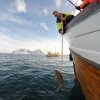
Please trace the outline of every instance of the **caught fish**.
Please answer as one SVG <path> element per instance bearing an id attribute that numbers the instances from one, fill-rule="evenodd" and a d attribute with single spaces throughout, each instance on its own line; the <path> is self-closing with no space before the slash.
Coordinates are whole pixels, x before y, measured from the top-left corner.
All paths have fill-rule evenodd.
<path id="1" fill-rule="evenodd" d="M 59 72 L 61 71 L 55 70 L 55 79 L 59 80 L 58 81 L 58 89 L 57 87 L 56 92 L 58 92 L 60 90 L 63 85 L 63 78 L 61 73 Z"/>

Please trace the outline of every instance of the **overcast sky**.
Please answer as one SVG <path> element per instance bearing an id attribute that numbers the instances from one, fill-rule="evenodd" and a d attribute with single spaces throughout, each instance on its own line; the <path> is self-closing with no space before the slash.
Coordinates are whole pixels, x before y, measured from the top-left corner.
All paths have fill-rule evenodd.
<path id="1" fill-rule="evenodd" d="M 56 51 L 59 52 L 61 51 L 61 36 L 58 32 L 56 26 L 56 20 L 52 13 L 54 10 L 58 10 L 62 12 L 69 12 L 73 13 L 75 10 L 75 8 L 66 0 L 0 0 L 0 52 L 4 53 L 5 52 L 11 52 L 14 50 L 20 49 L 21 48 L 25 48 L 31 50 L 41 49 L 41 50 L 45 52 L 50 51 L 55 51 L 55 47 L 56 47 Z M 68 46 L 65 40 L 64 41 L 64 52 L 67 53 L 68 53 Z M 72 0 L 70 1 L 74 2 Z"/>

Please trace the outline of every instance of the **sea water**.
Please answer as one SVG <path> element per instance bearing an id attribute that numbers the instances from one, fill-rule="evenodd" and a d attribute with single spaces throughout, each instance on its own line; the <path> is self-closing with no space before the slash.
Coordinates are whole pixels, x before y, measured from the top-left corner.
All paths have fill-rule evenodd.
<path id="1" fill-rule="evenodd" d="M 70 60 L 69 62 L 68 56 L 64 56 L 63 67 L 61 64 L 61 57 L 50 57 L 35 55 L 27 55 L 9 54 L 0 54 L 0 100 L 85 100 L 82 92 L 79 86 L 75 84 L 74 77 L 73 64 Z M 54 70 L 56 69 L 60 69 L 64 79 L 64 84 L 62 88 L 59 92 L 60 93 L 55 93 L 55 89 L 56 90 L 58 85 L 57 82 L 54 77 Z"/>

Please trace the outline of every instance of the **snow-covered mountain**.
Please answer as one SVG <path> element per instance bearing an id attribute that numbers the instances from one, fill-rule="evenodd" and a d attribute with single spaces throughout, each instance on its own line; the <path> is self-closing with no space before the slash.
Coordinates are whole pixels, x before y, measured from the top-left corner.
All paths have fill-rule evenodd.
<path id="1" fill-rule="evenodd" d="M 44 54 L 40 49 L 36 49 L 38 50 L 33 51 L 33 54 L 44 55 Z"/>
<path id="2" fill-rule="evenodd" d="M 14 54 L 29 54 L 40 55 L 44 55 L 44 53 L 39 49 L 38 49 L 34 51 L 33 51 L 26 49 L 21 49 L 11 52 Z"/>

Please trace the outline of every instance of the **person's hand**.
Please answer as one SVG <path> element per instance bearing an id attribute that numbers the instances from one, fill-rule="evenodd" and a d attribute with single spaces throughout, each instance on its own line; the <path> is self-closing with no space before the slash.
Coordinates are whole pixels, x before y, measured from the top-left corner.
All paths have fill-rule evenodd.
<path id="1" fill-rule="evenodd" d="M 63 30 L 60 30 L 59 32 L 62 36 L 63 34 Z"/>
<path id="2" fill-rule="evenodd" d="M 80 10 L 80 6 L 76 6 L 76 9 L 79 10 Z"/>

